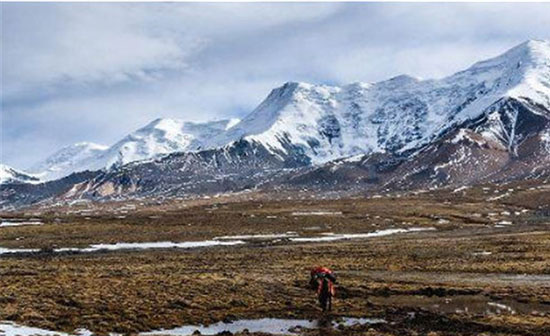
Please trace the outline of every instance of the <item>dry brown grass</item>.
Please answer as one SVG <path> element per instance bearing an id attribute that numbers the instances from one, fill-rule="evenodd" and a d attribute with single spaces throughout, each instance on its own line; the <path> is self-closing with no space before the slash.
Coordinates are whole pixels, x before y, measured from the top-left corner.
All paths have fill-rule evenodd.
<path id="1" fill-rule="evenodd" d="M 67 208 L 38 214 L 47 224 L 42 226 L 1 228 L 0 247 L 40 248 L 85 246 L 91 243 L 203 240 L 222 235 L 293 232 L 310 235 L 320 232 L 365 232 L 392 227 L 436 227 L 438 231 L 399 235 L 366 240 L 308 244 L 277 243 L 189 250 L 153 250 L 73 255 L 47 254 L 0 257 L 0 320 L 10 320 L 51 329 L 69 331 L 82 326 L 98 332 L 134 332 L 195 323 L 208 323 L 230 318 L 280 317 L 311 318 L 319 316 L 314 296 L 306 287 L 309 266 L 322 264 L 333 268 L 340 274 L 335 314 L 341 316 L 379 316 L 396 323 L 389 326 L 345 328 L 341 330 L 327 331 L 326 335 L 410 335 L 419 334 L 446 335 L 504 335 L 527 334 L 544 335 L 550 326 L 550 315 L 532 316 L 458 316 L 447 322 L 440 314 L 422 312 L 408 306 L 386 306 L 373 304 L 368 297 L 388 295 L 424 295 L 433 292 L 451 296 L 462 292 L 550 304 L 550 286 L 495 280 L 482 274 L 498 273 L 550 274 L 550 230 L 547 222 L 539 219 L 533 222 L 534 211 L 512 216 L 515 225 L 505 228 L 494 228 L 494 222 L 511 217 L 500 213 L 519 211 L 526 206 L 509 202 L 487 202 L 484 190 L 478 189 L 462 194 L 438 193 L 369 199 L 317 200 L 254 200 L 243 202 L 208 201 L 189 204 L 180 201 L 158 206 L 140 206 L 119 219 L 121 204 L 104 205 L 82 215 L 69 213 Z M 292 216 L 293 211 L 342 211 L 342 216 Z M 411 309 L 422 317 L 417 323 L 406 318 Z M 488 255 L 474 255 L 481 251 L 492 252 Z"/>

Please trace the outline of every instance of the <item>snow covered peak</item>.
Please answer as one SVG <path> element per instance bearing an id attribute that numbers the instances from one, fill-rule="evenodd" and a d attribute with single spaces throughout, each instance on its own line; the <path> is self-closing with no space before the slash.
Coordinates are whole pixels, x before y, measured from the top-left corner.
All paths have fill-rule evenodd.
<path id="1" fill-rule="evenodd" d="M 154 158 L 158 156 L 181 151 L 191 151 L 204 148 L 206 140 L 213 138 L 222 133 L 239 122 L 238 119 L 221 120 L 203 123 L 188 122 L 178 119 L 158 118 L 141 128 L 131 133 L 110 147 L 86 142 L 77 143 L 63 148 L 44 160 L 34 165 L 29 171 L 33 172 L 43 180 L 50 180 L 60 178 L 75 172 L 87 170 L 96 170 L 126 164 L 131 162 Z"/>
<path id="2" fill-rule="evenodd" d="M 204 123 L 196 123 L 173 119 L 157 119 L 127 136 L 109 148 L 95 148 L 97 153 L 82 160 L 73 159 L 74 154 L 67 155 L 69 164 L 46 166 L 48 172 L 58 172 L 56 177 L 84 169 L 99 169 L 157 157 L 174 152 L 191 151 L 228 146 L 242 139 L 261 145 L 272 153 L 282 156 L 290 150 L 294 150 L 308 157 L 311 163 L 316 164 L 344 157 L 375 152 L 400 153 L 426 144 L 438 137 L 448 128 L 479 117 L 498 102 L 511 98 L 550 108 L 550 42 L 533 40 L 523 43 L 496 57 L 475 64 L 465 70 L 439 80 L 422 80 L 406 75 L 401 75 L 376 83 L 354 83 L 343 86 L 317 85 L 301 82 L 288 82 L 272 91 L 255 109 L 242 120 L 223 120 Z"/>
<path id="3" fill-rule="evenodd" d="M 0 184 L 13 183 L 35 183 L 39 182 L 39 179 L 33 176 L 22 171 L 17 170 L 4 164 L 0 164 Z"/>
<path id="4" fill-rule="evenodd" d="M 471 67 L 448 78 L 449 81 L 461 81 L 474 79 L 483 83 L 490 93 L 503 97 L 509 97 L 518 98 L 527 97 L 534 102 L 545 105 L 550 103 L 550 94 L 548 89 L 550 86 L 550 41 L 529 40 L 510 49 L 501 55 L 487 60 L 476 63 Z"/>
<path id="5" fill-rule="evenodd" d="M 524 97 L 528 97 L 535 102 L 547 106 L 550 104 L 550 41 L 530 40 L 511 50 L 509 52 L 515 51 L 518 57 L 512 61 L 516 61 L 516 66 L 522 77 L 518 84 L 508 92 L 508 96 L 519 98 Z"/>
<path id="6" fill-rule="evenodd" d="M 530 40 L 524 43 L 524 48 L 528 48 L 533 59 L 537 61 L 542 60 L 548 60 L 550 57 L 550 40 Z"/>
<path id="7" fill-rule="evenodd" d="M 341 91 L 341 88 L 324 85 L 315 85 L 302 82 L 288 82 L 280 87 L 273 89 L 263 102 L 240 122 L 227 131 L 209 142 L 209 147 L 222 146 L 243 138 L 261 142 L 269 148 L 283 150 L 281 144 L 287 132 L 292 133 L 300 130 L 304 131 L 315 126 L 319 117 L 316 102 L 324 101 Z"/>
<path id="8" fill-rule="evenodd" d="M 157 129 L 168 133 L 172 133 L 178 130 L 182 126 L 182 122 L 178 120 L 174 119 L 164 118 L 157 118 L 139 130 L 137 131 L 148 131 L 152 129 Z"/>
<path id="9" fill-rule="evenodd" d="M 61 178 L 69 174 L 74 171 L 79 171 L 79 169 L 86 170 L 84 167 L 97 156 L 107 150 L 108 147 L 103 145 L 87 142 L 80 142 L 62 148 L 44 160 L 37 163 L 27 170 L 41 179 L 46 180 Z"/>
<path id="10" fill-rule="evenodd" d="M 498 68 L 504 70 L 524 69 L 531 66 L 547 63 L 550 58 L 550 41 L 533 40 L 529 40 L 512 48 L 500 55 L 493 58 L 481 61 L 476 63 L 464 72 L 484 71 L 490 69 Z"/>
<path id="11" fill-rule="evenodd" d="M 105 161 L 105 166 L 122 165 L 130 162 L 153 158 L 158 156 L 181 151 L 192 151 L 207 148 L 206 142 L 224 132 L 229 127 L 239 121 L 233 119 L 227 120 L 223 120 L 201 123 L 190 122 L 178 119 L 160 118 L 153 121 L 144 127 L 130 134 L 109 148 L 103 156 L 102 160 Z"/>
<path id="12" fill-rule="evenodd" d="M 401 152 L 429 142 L 447 127 L 477 117 L 493 104 L 503 98 L 525 98 L 535 103 L 550 107 L 550 44 L 545 41 L 528 41 L 494 58 L 477 63 L 465 70 L 439 80 L 422 80 L 406 75 L 402 75 L 376 83 L 354 83 L 341 87 L 294 82 L 289 82 L 273 90 L 264 101 L 238 124 L 212 141 L 212 146 L 221 146 L 242 138 L 260 143 L 276 154 L 285 153 L 289 146 L 299 147 L 316 164 L 344 156 L 375 152 Z"/>

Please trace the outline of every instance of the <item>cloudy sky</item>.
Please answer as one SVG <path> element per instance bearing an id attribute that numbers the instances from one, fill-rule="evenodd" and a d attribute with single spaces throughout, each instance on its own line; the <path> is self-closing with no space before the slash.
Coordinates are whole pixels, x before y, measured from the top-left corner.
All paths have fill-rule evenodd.
<path id="1" fill-rule="evenodd" d="M 442 77 L 462 69 L 479 60 L 497 55 L 529 38 L 550 39 L 550 4 L 376 4 L 372 3 L 360 4 L 192 4 L 188 3 L 120 4 L 97 3 L 24 4 L 2 3 L 2 71 L 1 162 L 23 169 L 63 146 L 82 141 L 90 141 L 108 145 L 157 117 L 169 117 L 200 121 L 243 116 L 250 111 L 275 87 L 289 81 L 340 84 L 358 81 L 373 82 L 404 73 L 424 78 Z"/>

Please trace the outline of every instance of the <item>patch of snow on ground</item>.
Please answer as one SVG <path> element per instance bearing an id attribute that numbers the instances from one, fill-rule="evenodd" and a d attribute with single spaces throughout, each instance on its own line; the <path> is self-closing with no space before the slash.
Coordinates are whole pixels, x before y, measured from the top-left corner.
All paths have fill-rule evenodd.
<path id="1" fill-rule="evenodd" d="M 230 246 L 244 244 L 245 242 L 240 240 L 228 241 L 206 240 L 206 241 L 174 242 L 154 242 L 132 243 L 99 244 L 93 244 L 85 248 L 58 248 L 53 250 L 53 252 L 76 252 L 87 253 L 105 250 L 111 251 L 120 250 L 162 249 L 173 248 L 186 249 L 217 246 Z M 39 249 L 12 249 L 0 247 L 0 254 L 17 253 L 32 253 L 39 252 Z"/>
<path id="2" fill-rule="evenodd" d="M 328 211 L 297 211 L 292 213 L 293 216 L 304 216 L 323 215 L 341 215 L 344 214 L 340 211 L 332 211 L 334 212 Z"/>
<path id="3" fill-rule="evenodd" d="M 184 249 L 217 246 L 228 246 L 244 244 L 244 241 L 227 241 L 225 242 L 213 240 L 205 240 L 207 241 L 183 242 L 155 242 L 133 243 L 98 244 L 94 244 L 87 248 L 60 248 L 53 251 L 58 252 L 75 251 L 82 252 L 93 252 L 101 250 L 114 250 L 137 249 L 148 249 L 171 248 L 179 248 Z"/>
<path id="4" fill-rule="evenodd" d="M 493 253 L 491 252 L 486 251 L 482 251 L 480 252 L 476 252 L 472 253 L 472 255 L 477 256 L 485 256 L 490 255 Z"/>
<path id="5" fill-rule="evenodd" d="M 497 200 L 510 196 L 510 194 L 508 193 L 504 193 L 506 194 L 503 194 L 489 198 L 488 197 L 487 201 L 493 201 Z"/>
<path id="6" fill-rule="evenodd" d="M 68 336 L 68 334 L 64 333 L 51 331 L 37 328 L 22 326 L 11 322 L 3 321 L 0 324 L 0 334 L 4 336 L 64 336 Z"/>
<path id="7" fill-rule="evenodd" d="M 243 332 L 246 328 L 249 333 L 264 333 L 278 335 L 297 334 L 292 330 L 297 329 L 315 329 L 319 328 L 319 321 L 315 320 L 304 320 L 266 318 L 251 320 L 238 320 L 227 323 L 221 322 L 215 323 L 208 326 L 201 325 L 195 326 L 194 325 L 184 326 L 168 330 L 160 330 L 138 334 L 144 336 L 162 335 L 175 336 L 184 336 L 191 335 L 198 330 L 201 335 L 216 335 L 226 331 L 232 334 Z M 332 322 L 332 327 L 335 328 L 341 324 L 346 326 L 381 323 L 387 322 L 382 319 L 358 318 L 343 318 L 341 322 Z"/>
<path id="8" fill-rule="evenodd" d="M 385 236 L 400 233 L 427 231 L 436 230 L 435 228 L 432 227 L 428 228 L 421 228 L 399 229 L 389 229 L 372 232 L 368 233 L 350 234 L 342 234 L 324 233 L 319 237 L 304 237 L 290 238 L 291 241 L 298 242 L 313 242 L 334 241 L 338 240 L 359 239 L 364 239 Z"/>
<path id="9" fill-rule="evenodd" d="M 490 306 L 498 308 L 498 309 L 507 311 L 513 314 L 515 313 L 515 310 L 514 310 L 509 306 L 499 303 L 491 302 L 486 303 Z"/>
<path id="10" fill-rule="evenodd" d="M 277 335 L 288 334 L 296 334 L 293 329 L 317 329 L 321 327 L 318 320 L 281 319 L 273 318 L 260 318 L 262 319 L 239 320 L 228 322 L 218 322 L 207 326 L 203 325 L 189 325 L 167 330 L 165 329 L 139 333 L 140 336 L 166 335 L 173 336 L 181 336 L 194 335 L 197 330 L 202 335 L 216 335 L 223 332 L 238 333 L 242 332 L 246 329 L 251 333 L 264 333 Z M 93 336 L 92 332 L 85 329 L 78 329 L 72 334 L 24 326 L 8 321 L 0 321 L 0 332 L 2 336 Z M 386 320 L 375 318 L 356 318 L 344 317 L 339 320 L 331 322 L 331 327 L 336 328 L 340 325 L 348 326 L 369 324 L 386 323 Z M 109 333 L 110 336 L 118 336 L 118 333 Z"/>
<path id="11" fill-rule="evenodd" d="M 40 221 L 3 221 L 0 223 L 0 227 L 11 227 L 18 226 L 37 225 L 43 225 L 44 223 Z"/>
<path id="12" fill-rule="evenodd" d="M 1 254 L 18 253 L 30 253 L 37 252 L 40 250 L 38 249 L 16 249 L 4 248 L 0 247 L 0 256 Z"/>
<path id="13" fill-rule="evenodd" d="M 5 336 L 91 336 L 94 334 L 90 331 L 85 329 L 78 329 L 72 334 L 61 332 L 31 327 L 20 325 L 13 322 L 7 321 L 0 321 L 0 335 Z M 113 333 L 109 333 L 110 336 L 117 336 L 122 334 Z"/>
<path id="14" fill-rule="evenodd" d="M 249 235 L 245 235 L 225 236 L 215 237 L 214 240 L 240 240 L 261 239 L 273 239 L 280 238 L 293 237 L 297 236 L 297 232 L 286 232 L 288 233 L 276 234 L 263 234 Z"/>
<path id="15" fill-rule="evenodd" d="M 455 193 L 465 190 L 469 188 L 468 186 L 462 186 L 453 190 L 453 193 Z"/>
<path id="16" fill-rule="evenodd" d="M 514 224 L 510 221 L 507 221 L 503 220 L 503 221 L 498 222 L 497 225 L 511 225 Z"/>

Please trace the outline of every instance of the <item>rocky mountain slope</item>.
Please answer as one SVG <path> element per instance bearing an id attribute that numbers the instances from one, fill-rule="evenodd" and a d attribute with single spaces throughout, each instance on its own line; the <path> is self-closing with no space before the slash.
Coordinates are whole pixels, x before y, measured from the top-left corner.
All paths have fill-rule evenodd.
<path id="1" fill-rule="evenodd" d="M 476 119 L 469 120 L 454 128 L 438 139 L 412 152 L 401 155 L 389 154 L 360 155 L 355 157 L 333 161 L 318 167 L 313 167 L 292 177 L 287 183 L 295 185 L 315 185 L 328 187 L 337 184 L 347 185 L 355 183 L 360 183 L 375 186 L 379 189 L 411 189 L 439 187 L 452 185 L 460 186 L 478 183 L 498 183 L 523 179 L 539 179 L 550 182 L 550 149 L 548 140 L 550 132 L 550 109 L 540 107 L 522 99 L 507 98 L 497 103 Z M 510 120 L 510 114 L 516 116 Z M 510 141 L 511 132 L 514 140 Z"/>
<path id="2" fill-rule="evenodd" d="M 295 83 L 288 83 L 272 91 L 260 105 L 240 122 L 231 127 L 223 126 L 201 139 L 195 138 L 173 142 L 178 144 L 185 143 L 184 150 L 168 147 L 175 153 L 145 162 L 109 161 L 116 164 L 114 169 L 102 172 L 91 179 L 75 185 L 63 195 L 67 197 L 132 197 L 136 195 L 150 195 L 183 196 L 195 193 L 242 190 L 248 188 L 299 188 L 303 186 L 345 188 L 352 186 L 363 189 L 435 187 L 445 185 L 460 185 L 490 181 L 504 181 L 522 178 L 548 178 L 550 171 L 550 42 L 528 41 L 513 48 L 498 57 L 477 63 L 465 70 L 439 80 L 419 80 L 405 75 L 372 84 L 356 83 L 341 87 Z M 108 157 L 116 159 L 115 152 L 132 159 L 145 157 L 151 147 L 129 146 L 126 153 L 122 144 Z M 163 139 L 170 132 L 163 130 Z M 133 143 L 129 138 L 124 144 Z"/>

